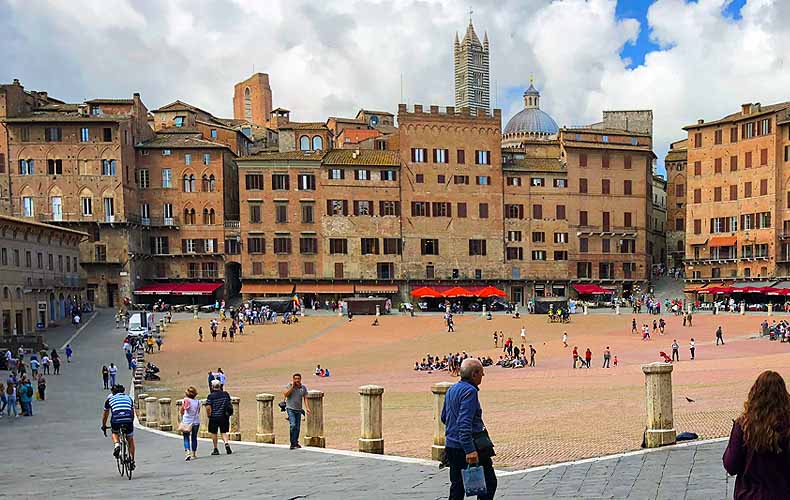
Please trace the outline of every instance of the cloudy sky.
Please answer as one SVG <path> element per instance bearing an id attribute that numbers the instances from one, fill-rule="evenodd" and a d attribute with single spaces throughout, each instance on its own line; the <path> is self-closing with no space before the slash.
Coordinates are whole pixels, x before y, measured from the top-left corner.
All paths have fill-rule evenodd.
<path id="1" fill-rule="evenodd" d="M 322 120 L 331 115 L 353 115 L 361 107 L 396 111 L 402 90 L 407 103 L 453 105 L 452 40 L 456 31 L 463 35 L 471 8 L 478 35 L 488 32 L 492 50 L 492 94 L 507 119 L 522 107 L 521 94 L 532 73 L 542 94 L 542 106 L 561 126 L 599 121 L 601 109 L 653 109 L 655 152 L 662 158 L 670 142 L 683 137 L 682 126 L 702 117 L 709 120 L 738 109 L 741 102 L 774 102 L 789 99 L 790 74 L 784 60 L 790 46 L 790 0 L 364 0 L 49 0 L 0 0 L 0 82 L 19 78 L 27 89 L 45 90 L 68 102 L 98 97 L 128 97 L 137 90 L 151 110 L 178 98 L 222 116 L 231 116 L 233 84 L 258 70 L 270 74 L 275 106 L 291 108 L 294 121 Z"/>

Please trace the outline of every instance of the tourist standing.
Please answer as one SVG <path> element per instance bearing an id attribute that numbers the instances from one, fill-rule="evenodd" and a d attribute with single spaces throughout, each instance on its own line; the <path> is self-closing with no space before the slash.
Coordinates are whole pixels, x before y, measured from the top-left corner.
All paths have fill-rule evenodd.
<path id="1" fill-rule="evenodd" d="M 721 342 L 721 345 L 724 345 L 722 326 L 718 326 L 718 327 L 715 334 L 716 338 L 716 343 L 717 347 Z"/>
<path id="2" fill-rule="evenodd" d="M 106 365 L 103 365 L 101 370 L 101 374 L 103 382 L 103 389 L 108 390 L 109 388 L 108 382 L 109 380 L 109 373 L 108 369 Z"/>
<path id="3" fill-rule="evenodd" d="M 224 386 L 226 382 L 226 376 L 223 371 L 222 368 L 218 368 L 217 372 L 214 375 L 216 380 L 219 380 L 221 389 L 224 390 Z"/>
<path id="4" fill-rule="evenodd" d="M 535 367 L 535 360 L 536 350 L 531 344 L 529 345 L 530 351 L 530 359 L 529 366 L 531 367 Z"/>
<path id="5" fill-rule="evenodd" d="M 60 373 L 60 365 L 61 365 L 59 356 L 56 350 L 54 349 L 53 349 L 51 354 L 51 358 L 53 367 L 53 371 L 55 375 L 59 375 Z"/>
<path id="6" fill-rule="evenodd" d="M 116 384 L 117 368 L 118 367 L 113 364 L 115 363 L 110 363 L 110 365 L 108 369 L 108 373 L 110 378 L 110 387 L 115 386 Z"/>
<path id="7" fill-rule="evenodd" d="M 6 388 L 6 402 L 7 416 L 10 417 L 13 409 L 14 418 L 19 417 L 16 406 L 17 402 L 17 392 L 15 383 L 8 380 Z"/>
<path id="8" fill-rule="evenodd" d="M 496 331 L 494 331 L 493 336 L 494 343 L 496 349 L 498 346 L 498 336 Z"/>
<path id="9" fill-rule="evenodd" d="M 45 378 L 43 374 L 40 374 L 37 379 L 37 383 L 38 395 L 39 400 L 45 400 L 46 382 Z"/>
<path id="10" fill-rule="evenodd" d="M 591 368 L 591 363 L 592 353 L 590 349 L 591 348 L 587 348 L 585 352 L 585 362 L 587 369 Z"/>
<path id="11" fill-rule="evenodd" d="M 578 350 L 577 346 L 574 346 L 572 353 L 573 361 L 573 368 L 576 369 L 578 360 L 579 360 Z"/>
<path id="12" fill-rule="evenodd" d="M 450 500 L 461 500 L 465 498 L 465 492 L 461 471 L 471 465 L 476 464 L 483 467 L 487 493 L 483 496 L 478 496 L 479 499 L 493 499 L 497 488 L 497 481 L 493 467 L 492 458 L 495 454 L 493 445 L 482 419 L 482 411 L 478 395 L 484 372 L 483 366 L 478 359 L 468 358 L 462 362 L 460 370 L 461 380 L 450 388 L 446 394 L 441 419 L 446 427 L 445 462 L 450 467 Z"/>
<path id="13" fill-rule="evenodd" d="M 230 395 L 222 389 L 219 380 L 214 379 L 211 383 L 211 392 L 208 396 L 206 402 L 206 412 L 209 417 L 208 430 L 211 435 L 213 446 L 213 451 L 210 455 L 220 455 L 217 447 L 218 441 L 218 433 L 220 433 L 225 447 L 226 453 L 231 455 L 232 451 L 228 443 L 229 421 L 230 417 L 233 413 Z"/>
<path id="14" fill-rule="evenodd" d="M 734 421 L 728 445 L 723 456 L 723 464 L 728 473 L 737 476 L 734 491 L 734 499 L 773 499 L 786 498 L 790 487 L 790 476 L 787 472 L 790 468 L 790 399 L 785 382 L 779 374 L 773 371 L 764 371 L 757 379 L 751 388 L 742 414 Z"/>
<path id="15" fill-rule="evenodd" d="M 189 386 L 186 390 L 180 411 L 181 415 L 181 423 L 178 429 L 182 432 L 185 455 L 185 461 L 189 461 L 192 458 L 196 458 L 196 452 L 198 443 L 197 439 L 200 423 L 199 410 L 200 412 L 200 401 L 197 397 L 198 391 L 194 386 Z"/>
<path id="16" fill-rule="evenodd" d="M 568 336 L 567 332 L 563 332 L 563 334 L 562 341 L 565 348 L 569 347 L 567 342 Z"/>
<path id="17" fill-rule="evenodd" d="M 0 382 L 0 418 L 3 418 L 2 417 L 7 405 L 7 398 L 5 390 L 5 388 L 2 382 Z"/>
<path id="18" fill-rule="evenodd" d="M 520 332 L 521 343 L 525 343 L 526 339 L 525 327 L 522 325 Z"/>
<path id="19" fill-rule="evenodd" d="M 302 417 L 305 413 L 310 414 L 310 409 L 306 398 L 308 391 L 306 387 L 302 385 L 301 378 L 301 374 L 295 373 L 292 377 L 292 382 L 288 385 L 283 393 L 286 403 L 286 409 L 289 422 L 290 434 L 290 449 L 295 449 L 300 448 L 299 439 Z"/>
<path id="20" fill-rule="evenodd" d="M 671 344 L 672 352 L 672 361 L 679 361 L 679 345 L 676 339 L 674 339 L 672 345 Z"/>
<path id="21" fill-rule="evenodd" d="M 203 330 L 201 325 L 198 330 L 198 338 L 199 342 L 202 342 L 203 340 Z"/>
<path id="22" fill-rule="evenodd" d="M 67 344 L 65 348 L 65 352 L 67 359 L 67 363 L 70 363 L 71 359 L 73 355 L 73 351 L 70 345 L 71 344 Z"/>
<path id="23" fill-rule="evenodd" d="M 691 338 L 690 341 L 689 346 L 690 350 L 691 360 L 694 360 L 695 358 L 695 342 L 694 338 Z"/>
<path id="24" fill-rule="evenodd" d="M 602 368 L 610 368 L 610 362 L 611 356 L 610 347 L 608 346 L 607 345 L 603 355 L 603 364 Z"/>
<path id="25" fill-rule="evenodd" d="M 33 416 L 32 402 L 34 395 L 34 390 L 30 380 L 23 376 L 20 382 L 20 390 L 18 395 L 23 417 L 24 416 Z"/>

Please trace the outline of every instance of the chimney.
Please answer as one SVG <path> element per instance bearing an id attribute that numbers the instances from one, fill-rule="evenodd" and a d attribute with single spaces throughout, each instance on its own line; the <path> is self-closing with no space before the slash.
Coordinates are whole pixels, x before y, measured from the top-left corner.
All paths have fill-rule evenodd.
<path id="1" fill-rule="evenodd" d="M 19 79 L 15 79 L 17 78 L 13 79 L 13 85 L 21 86 Z"/>
<path id="2" fill-rule="evenodd" d="M 352 158 L 355 159 L 359 156 L 360 152 L 359 148 L 356 148 L 352 153 Z"/>
<path id="3" fill-rule="evenodd" d="M 80 116 L 87 117 L 89 114 L 88 109 L 88 105 L 83 103 L 78 106 L 78 112 Z"/>
<path id="4" fill-rule="evenodd" d="M 743 104 L 742 105 L 742 115 L 748 115 L 751 113 L 751 109 L 752 103 L 745 103 Z"/>
<path id="5" fill-rule="evenodd" d="M 700 125 L 704 123 L 704 119 L 698 119 L 697 121 L 697 125 L 698 124 Z"/>

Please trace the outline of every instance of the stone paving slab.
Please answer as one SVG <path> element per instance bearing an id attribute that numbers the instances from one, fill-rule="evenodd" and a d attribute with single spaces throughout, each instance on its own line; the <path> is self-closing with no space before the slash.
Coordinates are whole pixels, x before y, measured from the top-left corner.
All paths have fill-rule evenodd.
<path id="1" fill-rule="evenodd" d="M 0 467 L 0 498 L 38 498 L 56 496 L 63 498 L 205 498 L 338 499 L 407 498 L 433 499 L 446 498 L 449 486 L 448 473 L 431 465 L 397 462 L 281 448 L 234 445 L 234 455 L 208 456 L 210 444 L 200 441 L 197 460 L 184 463 L 181 440 L 137 429 L 138 467 L 131 482 L 117 476 L 110 443 L 99 431 L 101 409 L 106 393 L 101 387 L 99 368 L 111 361 L 124 368 L 125 362 L 120 346 L 124 331 L 115 329 L 111 311 L 103 311 L 71 342 L 77 354 L 73 363 L 63 365 L 61 377 L 48 376 L 48 401 L 34 401 L 34 418 L 0 419 L 0 437 L 2 460 Z M 518 473 L 500 477 L 497 498 L 589 498 L 680 499 L 732 497 L 734 478 L 728 478 L 720 463 L 725 443 L 717 442 Z M 65 329 L 50 340 L 65 341 L 72 333 Z M 122 381 L 130 375 L 121 367 Z"/>

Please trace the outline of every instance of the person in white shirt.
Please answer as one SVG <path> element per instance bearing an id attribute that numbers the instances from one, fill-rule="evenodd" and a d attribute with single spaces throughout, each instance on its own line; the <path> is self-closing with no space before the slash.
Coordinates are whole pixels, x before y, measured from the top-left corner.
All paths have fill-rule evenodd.
<path id="1" fill-rule="evenodd" d="M 525 327 L 522 325 L 520 332 L 520 336 L 522 344 L 523 343 L 525 343 L 526 339 Z"/>
<path id="2" fill-rule="evenodd" d="M 694 360 L 695 358 L 695 343 L 694 338 L 691 338 L 690 340 L 689 349 L 690 347 L 691 360 Z"/>

